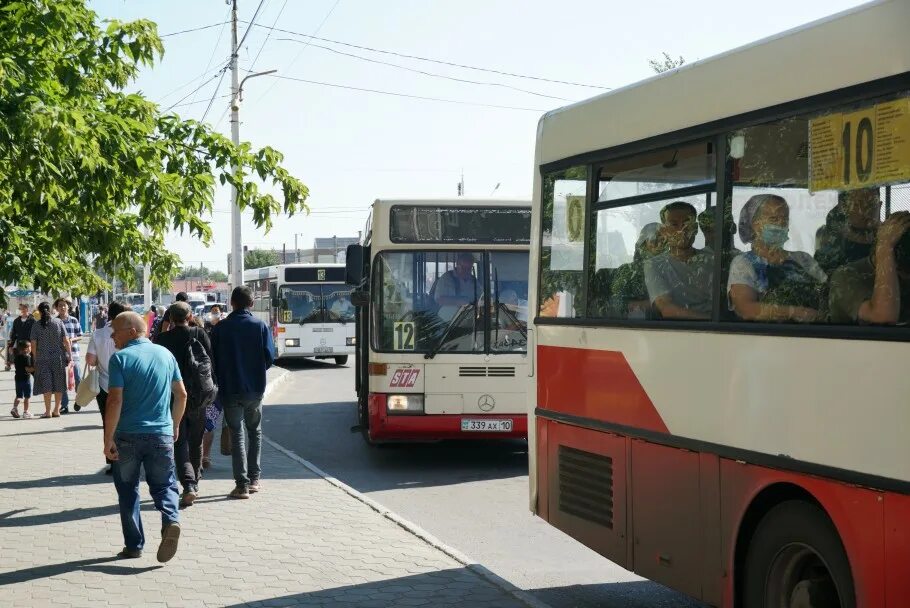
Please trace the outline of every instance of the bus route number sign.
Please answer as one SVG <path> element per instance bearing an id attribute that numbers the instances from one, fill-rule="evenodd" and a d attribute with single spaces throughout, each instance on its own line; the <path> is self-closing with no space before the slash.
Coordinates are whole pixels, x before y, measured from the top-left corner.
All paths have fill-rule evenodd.
<path id="1" fill-rule="evenodd" d="M 415 348 L 415 338 L 416 330 L 414 322 L 395 322 L 393 329 L 393 342 L 394 350 L 403 351 L 413 351 Z"/>
<path id="2" fill-rule="evenodd" d="M 292 311 L 290 310 L 283 310 L 281 314 L 281 322 L 284 323 L 290 323 L 292 320 Z"/>
<path id="3" fill-rule="evenodd" d="M 809 126 L 810 157 L 809 162 L 809 192 L 824 190 L 851 190 L 875 186 L 910 179 L 910 97 L 878 104 L 852 112 L 830 114 L 811 120 Z"/>

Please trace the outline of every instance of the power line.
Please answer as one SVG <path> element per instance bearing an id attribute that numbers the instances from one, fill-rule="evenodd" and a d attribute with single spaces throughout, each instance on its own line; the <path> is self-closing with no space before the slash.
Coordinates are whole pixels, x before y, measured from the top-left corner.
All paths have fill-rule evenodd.
<path id="1" fill-rule="evenodd" d="M 274 28 L 284 11 L 287 5 L 288 0 L 284 0 L 284 2 L 273 23 L 267 34 L 265 39 L 259 49 L 250 67 L 251 72 L 258 60 L 258 59 L 269 40 Z"/>
<path id="2" fill-rule="evenodd" d="M 167 93 L 160 98 L 157 103 L 161 104 L 166 99 L 175 93 L 193 84 L 207 75 L 218 70 L 221 66 L 210 69 L 208 65 L 205 71 L 188 81 Z"/>
<path id="3" fill-rule="evenodd" d="M 246 30 L 237 45 L 237 49 L 240 49 L 242 46 L 253 27 L 256 26 L 256 19 L 266 0 L 260 0 L 259 4 L 250 21 Z"/>
<path id="4" fill-rule="evenodd" d="M 464 79 L 408 67 L 393 63 L 378 60 L 351 53 L 347 53 L 333 48 L 291 38 L 276 38 L 276 40 L 294 42 L 299 44 L 303 44 L 341 55 L 376 64 L 383 65 L 419 74 L 463 83 L 479 85 L 505 88 L 520 92 L 537 96 L 569 102 L 573 100 L 516 87 L 502 83 Z"/>
<path id="5" fill-rule="evenodd" d="M 159 35 L 159 38 L 163 38 L 168 37 L 199 31 L 210 29 L 230 22 L 221 22 L 198 27 Z"/>
<path id="6" fill-rule="evenodd" d="M 320 32 L 322 28 L 335 11 L 341 0 L 336 0 L 332 7 L 328 12 L 314 31 L 312 35 L 314 36 Z M 291 68 L 299 59 L 305 50 L 307 45 L 304 45 L 292 61 L 288 64 L 287 69 Z M 257 100 L 257 103 L 266 97 L 276 85 L 277 81 L 275 80 Z M 274 23 L 270 31 L 282 31 L 275 28 Z"/>
<path id="7" fill-rule="evenodd" d="M 490 68 L 486 68 L 451 62 L 391 51 L 329 39 L 285 29 L 274 27 L 273 30 L 279 32 L 362 50 L 396 56 L 403 58 L 439 64 L 448 66 L 497 74 L 506 76 L 567 85 L 606 90 L 612 90 L 612 87 L 567 81 L 516 73 Z M 268 28 L 268 26 L 256 25 L 261 28 Z"/>
<path id="8" fill-rule="evenodd" d="M 221 84 L 228 69 L 228 65 L 221 70 L 219 80 L 206 109 L 201 118 L 199 122 L 204 122 L 207 115 L 210 110 L 213 103 L 220 88 Z"/>
<path id="9" fill-rule="evenodd" d="M 201 104 L 204 103 L 209 103 L 204 99 L 202 100 L 192 101 L 190 102 L 172 105 L 168 110 L 179 107 L 183 107 Z M 216 98 L 220 99 L 232 97 L 230 94 L 225 94 L 217 97 Z"/>
<path id="10" fill-rule="evenodd" d="M 191 105 L 198 102 L 194 101 L 188 104 L 184 104 L 183 102 L 190 97 L 206 86 L 216 78 L 218 77 L 218 74 L 215 74 L 200 85 L 192 91 L 188 93 L 182 98 L 175 103 L 171 105 L 164 111 L 166 112 L 176 107 L 181 107 L 187 105 Z"/>
<path id="11" fill-rule="evenodd" d="M 274 78 L 336 88 L 381 94 L 391 96 L 421 100 L 473 106 L 526 111 L 543 112 L 548 111 L 544 109 L 499 105 L 431 97 L 421 96 L 374 89 L 337 84 L 279 75 L 273 75 Z"/>
<path id="12" fill-rule="evenodd" d="M 226 14 L 211 54 L 206 66 L 206 71 L 208 71 L 216 54 L 221 40 L 224 33 L 225 26 L 230 23 L 229 18 L 231 14 L 231 10 L 229 7 Z M 196 101 L 196 98 L 194 94 L 193 101 Z M 228 59 L 228 63 L 231 57 L 229 54 Z"/>

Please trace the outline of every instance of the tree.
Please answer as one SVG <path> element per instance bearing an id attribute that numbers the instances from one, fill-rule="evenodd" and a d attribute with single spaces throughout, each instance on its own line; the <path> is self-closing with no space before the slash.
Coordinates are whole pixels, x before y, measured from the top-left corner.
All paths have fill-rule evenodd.
<path id="1" fill-rule="evenodd" d="M 679 67 L 686 63 L 686 60 L 681 56 L 675 59 L 670 56 L 667 52 L 662 52 L 663 57 L 657 60 L 651 59 L 648 60 L 649 66 L 653 69 L 655 73 L 659 74 Z"/>
<path id="2" fill-rule="evenodd" d="M 281 166 L 283 155 L 269 147 L 254 151 L 248 142 L 237 146 L 205 124 L 167 113 L 140 94 L 124 91 L 144 66 L 152 66 L 164 53 L 155 23 L 145 20 L 130 22 L 109 21 L 103 29 L 83 0 L 24 0 L 0 3 L 0 284 L 32 285 L 41 290 L 92 293 L 108 286 L 95 269 L 127 280 L 136 265 L 149 264 L 155 283 L 167 283 L 179 268 L 179 257 L 164 246 L 165 234 L 171 229 L 197 237 L 206 245 L 211 242 L 211 228 L 204 219 L 212 210 L 216 183 L 237 185 L 239 207 L 252 209 L 256 226 L 270 229 L 274 214 L 306 211 L 307 187 Z M 283 202 L 260 189 L 257 180 L 267 181 L 282 192 Z"/>
<path id="3" fill-rule="evenodd" d="M 278 264 L 278 257 L 277 252 L 270 250 L 253 249 L 255 250 L 248 250 L 244 256 L 244 265 L 245 269 L 254 269 Z"/>

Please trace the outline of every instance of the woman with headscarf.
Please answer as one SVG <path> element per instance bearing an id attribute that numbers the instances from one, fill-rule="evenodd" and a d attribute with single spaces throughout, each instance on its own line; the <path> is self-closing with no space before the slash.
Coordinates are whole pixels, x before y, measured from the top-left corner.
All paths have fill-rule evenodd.
<path id="1" fill-rule="evenodd" d="M 33 324 L 30 338 L 32 346 L 32 353 L 35 365 L 33 394 L 43 394 L 46 412 L 41 418 L 59 417 L 62 397 L 67 388 L 66 368 L 69 363 L 71 345 L 62 322 L 58 319 L 50 316 L 50 304 L 43 302 L 38 306 L 39 320 Z M 51 406 L 51 397 L 52 393 L 54 398 L 54 408 L 52 413 Z"/>
<path id="2" fill-rule="evenodd" d="M 614 318 L 648 318 L 650 314 L 650 302 L 644 276 L 644 261 L 662 252 L 666 248 L 659 234 L 660 224 L 656 222 L 651 222 L 643 227 L 636 242 L 633 261 L 622 265 L 615 270 L 610 287 L 610 309 Z"/>
<path id="3" fill-rule="evenodd" d="M 728 294 L 731 308 L 742 320 L 815 322 L 823 316 L 819 311 L 823 304 L 824 288 L 827 278 L 825 273 L 808 253 L 783 249 L 789 238 L 789 206 L 783 197 L 770 194 L 762 194 L 750 198 L 739 215 L 739 232 L 744 243 L 751 243 L 751 250 L 738 256 L 732 261 L 728 281 Z"/>

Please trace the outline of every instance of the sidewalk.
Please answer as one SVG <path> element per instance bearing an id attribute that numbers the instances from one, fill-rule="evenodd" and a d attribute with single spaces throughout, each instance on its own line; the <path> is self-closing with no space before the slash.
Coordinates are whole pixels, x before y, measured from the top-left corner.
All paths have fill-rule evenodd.
<path id="1" fill-rule="evenodd" d="M 5 469 L 0 478 L 0 605 L 5 606 L 146 606 L 165 607 L 226 606 L 328 606 L 364 608 L 394 606 L 426 606 L 517 607 L 524 605 L 496 586 L 267 444 L 262 454 L 263 490 L 249 500 L 230 500 L 225 497 L 232 488 L 229 457 L 214 456 L 212 469 L 200 485 L 200 499 L 181 514 L 183 531 L 177 556 L 165 566 L 155 560 L 161 522 L 143 482 L 143 517 L 148 543 L 142 559 L 121 561 L 112 558 L 123 546 L 113 482 L 103 472 L 101 419 L 94 403 L 81 412 L 49 420 L 14 420 L 8 415 L 13 395 L 13 374 L 0 371 L 0 459 Z M 32 411 L 42 413 L 44 404 L 34 400 Z"/>

